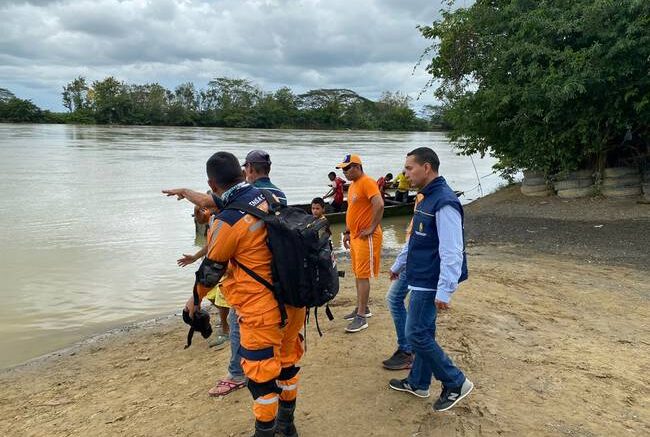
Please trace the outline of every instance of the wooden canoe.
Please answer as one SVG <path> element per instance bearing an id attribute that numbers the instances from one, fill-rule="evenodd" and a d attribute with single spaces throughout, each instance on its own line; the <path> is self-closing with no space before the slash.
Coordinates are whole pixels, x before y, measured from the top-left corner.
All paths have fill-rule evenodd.
<path id="1" fill-rule="evenodd" d="M 415 202 L 415 194 L 409 194 L 407 202 L 396 202 L 392 196 L 387 196 L 384 201 L 384 210 L 383 217 L 390 217 L 407 216 L 412 215 Z M 335 212 L 329 204 L 326 204 L 326 217 L 331 224 L 344 223 L 345 221 L 345 211 L 347 208 L 347 199 L 343 206 L 343 210 L 340 212 Z M 195 219 L 196 232 L 199 234 L 205 235 L 207 230 L 207 225 L 198 224 Z M 311 214 L 311 203 L 306 204 L 294 204 L 289 206 L 300 208 Z M 460 191 L 455 191 L 455 194 L 459 197 L 464 193 Z"/>
<path id="2" fill-rule="evenodd" d="M 407 216 L 413 214 L 415 195 L 409 195 L 407 202 L 396 202 L 394 198 L 388 197 L 385 199 L 384 212 L 383 217 Z M 343 208 L 341 212 L 335 212 L 329 204 L 326 205 L 326 217 L 331 224 L 344 223 L 345 221 L 346 210 L 348 205 L 346 200 L 343 205 Z M 311 204 L 295 204 L 290 206 L 301 208 L 308 212 L 311 212 Z"/>

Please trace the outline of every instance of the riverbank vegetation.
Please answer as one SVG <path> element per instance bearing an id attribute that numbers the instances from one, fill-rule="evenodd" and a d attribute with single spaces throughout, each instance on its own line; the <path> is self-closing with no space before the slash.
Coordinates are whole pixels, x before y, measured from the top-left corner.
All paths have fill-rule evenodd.
<path id="1" fill-rule="evenodd" d="M 499 159 L 498 167 L 507 175 L 521 169 L 539 170 L 549 174 L 585 169 L 601 169 L 606 166 L 633 166 L 648 163 L 650 135 L 650 2 L 643 0 L 620 1 L 598 0 L 477 0 L 468 8 L 450 8 L 432 25 L 419 27 L 422 35 L 433 42 L 423 57 L 433 55 L 426 68 L 436 86 L 435 94 L 443 104 L 442 114 L 452 125 L 451 134 L 464 154 L 489 153 Z"/>
<path id="2" fill-rule="evenodd" d="M 411 97 L 399 92 L 384 92 L 378 101 L 368 99 L 349 89 L 314 89 L 302 94 L 296 94 L 287 86 L 270 93 L 246 79 L 220 77 L 210 81 L 205 89 L 198 89 L 190 81 L 170 90 L 157 83 L 145 84 L 129 84 L 112 77 L 90 82 L 80 75 L 63 88 L 62 97 L 67 113 L 53 114 L 41 110 L 30 101 L 17 99 L 6 89 L 7 99 L 0 98 L 0 121 L 19 122 L 59 122 L 97 124 L 200 126 L 251 128 L 356 129 L 410 131 L 418 131 L 447 128 L 437 107 L 426 105 L 418 115 L 412 107 Z M 1 108 L 18 105 L 18 100 L 23 107 L 5 111 Z"/>

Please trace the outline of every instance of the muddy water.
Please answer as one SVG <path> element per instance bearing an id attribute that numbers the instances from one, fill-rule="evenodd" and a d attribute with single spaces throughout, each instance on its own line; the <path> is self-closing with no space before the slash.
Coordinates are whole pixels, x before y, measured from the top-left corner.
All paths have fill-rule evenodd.
<path id="1" fill-rule="evenodd" d="M 183 186 L 203 191 L 207 189 L 204 162 L 216 150 L 229 150 L 242 159 L 250 149 L 259 148 L 267 150 L 273 160 L 271 179 L 287 193 L 290 203 L 305 202 L 327 191 L 327 174 L 346 153 L 358 153 L 363 157 L 365 170 L 375 178 L 390 171 L 395 174 L 401 169 L 405 153 L 416 146 L 429 145 L 439 153 L 442 163 L 441 171 L 455 189 L 466 190 L 477 186 L 476 173 L 469 158 L 456 156 L 444 133 L 333 132 L 329 131 L 204 129 L 200 128 L 105 127 L 49 125 L 0 125 L 0 276 L 0 367 L 6 367 L 59 348 L 106 328 L 171 312 L 179 308 L 191 290 L 193 268 L 177 268 L 175 261 L 182 254 L 196 251 L 191 204 L 162 196 L 160 189 Z M 386 220 L 386 246 L 396 247 L 403 243 L 406 218 Z M 475 159 L 478 175 L 490 174 L 493 161 Z M 482 180 L 484 193 L 494 189 L 501 181 L 494 176 Z M 479 189 L 470 190 L 464 200 L 479 196 Z"/>

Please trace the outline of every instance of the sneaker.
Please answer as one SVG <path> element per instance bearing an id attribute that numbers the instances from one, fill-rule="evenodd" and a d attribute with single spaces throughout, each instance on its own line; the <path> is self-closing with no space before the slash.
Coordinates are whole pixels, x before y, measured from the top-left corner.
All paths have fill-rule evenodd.
<path id="1" fill-rule="evenodd" d="M 429 398 L 430 394 L 429 390 L 413 389 L 409 384 L 407 379 L 391 379 L 389 383 L 389 387 L 395 390 L 400 391 L 407 392 L 421 398 Z"/>
<path id="2" fill-rule="evenodd" d="M 348 314 L 343 317 L 346 320 L 353 320 L 358 314 L 358 307 L 355 307 L 355 308 L 352 312 Z M 365 317 L 368 318 L 372 316 L 372 314 L 370 311 L 369 307 L 366 307 Z"/>
<path id="3" fill-rule="evenodd" d="M 366 318 L 357 315 L 349 324 L 346 328 L 345 331 L 349 333 L 354 333 L 368 328 L 368 324 Z"/>
<path id="4" fill-rule="evenodd" d="M 450 409 L 471 392 L 474 387 L 473 383 L 468 379 L 466 378 L 461 387 L 447 388 L 444 387 L 439 398 L 433 405 L 433 409 L 436 411 L 446 411 Z"/>
<path id="5" fill-rule="evenodd" d="M 225 334 L 218 334 L 208 340 L 208 345 L 210 348 L 214 348 L 217 350 L 219 350 L 225 347 L 229 342 L 229 335 Z"/>
<path id="6" fill-rule="evenodd" d="M 413 361 L 413 355 L 402 350 L 398 349 L 390 358 L 382 362 L 384 368 L 391 370 L 401 370 L 410 369 Z"/>

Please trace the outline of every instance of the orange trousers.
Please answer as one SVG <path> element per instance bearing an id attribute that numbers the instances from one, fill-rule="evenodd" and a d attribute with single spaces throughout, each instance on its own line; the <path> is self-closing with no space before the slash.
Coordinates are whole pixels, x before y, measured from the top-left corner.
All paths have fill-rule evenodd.
<path id="1" fill-rule="evenodd" d="M 300 332 L 304 325 L 306 309 L 286 306 L 287 322 L 284 327 L 280 327 L 280 312 L 278 308 L 252 316 L 243 316 L 239 319 L 241 336 L 240 349 L 242 367 L 249 380 L 249 388 L 254 398 L 253 411 L 256 419 L 263 422 L 273 421 L 277 414 L 279 400 L 292 401 L 296 399 L 299 378 L 296 366 L 303 354 L 303 339 Z"/>

